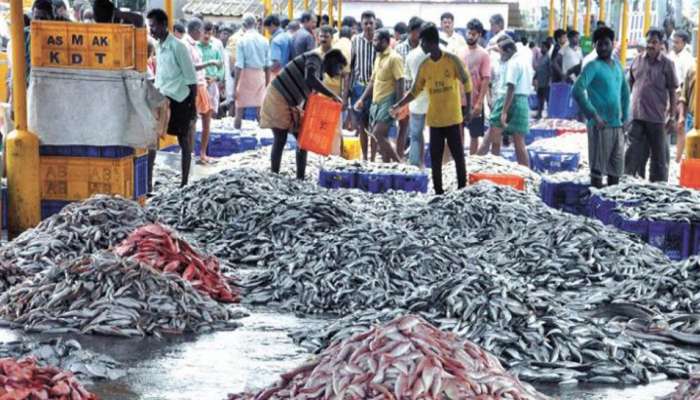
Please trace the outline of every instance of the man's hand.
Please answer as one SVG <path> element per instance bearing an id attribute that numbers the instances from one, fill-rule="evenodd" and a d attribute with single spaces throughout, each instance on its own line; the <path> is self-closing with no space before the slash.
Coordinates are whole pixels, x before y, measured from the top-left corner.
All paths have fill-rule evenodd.
<path id="1" fill-rule="evenodd" d="M 508 118 L 508 116 L 506 111 L 503 111 L 501 115 L 501 117 L 500 121 L 503 129 L 504 129 L 507 127 L 508 123 L 507 124 Z"/>
<path id="2" fill-rule="evenodd" d="M 675 117 L 673 117 L 668 120 L 666 129 L 669 135 L 672 134 L 676 133 L 678 128 L 679 127 L 678 122 Z"/>
<path id="3" fill-rule="evenodd" d="M 355 103 L 353 110 L 357 112 L 361 112 L 363 110 L 364 106 L 364 101 L 361 99 Z"/>
<path id="4" fill-rule="evenodd" d="M 344 103 L 342 98 L 341 97 L 336 95 L 334 99 L 334 100 L 342 105 Z"/>
<path id="5" fill-rule="evenodd" d="M 222 62 L 217 60 L 211 60 L 207 63 L 209 66 L 213 66 L 220 67 L 222 66 Z"/>
<path id="6" fill-rule="evenodd" d="M 594 118 L 596 122 L 596 128 L 599 130 L 601 130 L 605 128 L 606 127 L 606 123 L 597 113 Z"/>
<path id="7" fill-rule="evenodd" d="M 472 112 L 469 108 L 465 107 L 462 112 L 463 114 L 463 121 L 464 125 L 468 125 L 471 122 L 472 118 Z"/>
<path id="8" fill-rule="evenodd" d="M 472 118 L 475 116 L 478 117 L 481 115 L 483 110 L 481 109 L 483 108 L 482 104 L 478 104 L 476 105 L 475 105 L 471 114 Z"/>

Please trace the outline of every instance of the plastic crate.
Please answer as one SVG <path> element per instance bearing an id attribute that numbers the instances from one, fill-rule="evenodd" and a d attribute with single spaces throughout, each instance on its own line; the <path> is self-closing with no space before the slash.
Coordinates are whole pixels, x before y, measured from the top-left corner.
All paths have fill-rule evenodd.
<path id="1" fill-rule="evenodd" d="M 691 226 L 688 222 L 672 221 L 653 221 L 649 223 L 649 244 L 661 249 L 667 257 L 673 260 L 682 260 L 690 256 L 691 236 Z"/>
<path id="2" fill-rule="evenodd" d="M 681 164 L 680 181 L 680 185 L 689 188 L 696 189 L 700 190 L 700 159 L 684 159 Z"/>
<path id="3" fill-rule="evenodd" d="M 571 182 L 567 182 L 563 184 L 564 196 L 564 204 L 570 206 L 580 206 L 584 207 L 587 205 L 590 194 L 590 186 L 586 184 L 575 183 Z"/>
<path id="4" fill-rule="evenodd" d="M 532 94 L 528 96 L 528 101 L 529 109 L 532 111 L 537 111 L 539 108 L 540 103 L 537 94 Z"/>
<path id="5" fill-rule="evenodd" d="M 240 144 L 239 148 L 241 152 L 242 152 L 255 150 L 258 146 L 258 140 L 256 137 L 248 136 L 242 136 L 239 138 Z"/>
<path id="6" fill-rule="evenodd" d="M 500 174 L 478 173 L 469 174 L 469 184 L 472 185 L 480 181 L 485 180 L 489 181 L 496 184 L 505 186 L 509 186 L 521 191 L 525 189 L 525 182 L 523 177 L 515 175 L 509 174 Z"/>
<path id="7" fill-rule="evenodd" d="M 342 142 L 342 152 L 341 150 L 342 157 L 348 160 L 357 160 L 361 159 L 362 155 L 361 145 L 359 138 L 355 137 L 343 137 Z"/>
<path id="8" fill-rule="evenodd" d="M 134 198 L 138 199 L 138 198 L 147 194 L 148 190 L 148 154 L 143 156 L 134 158 Z"/>
<path id="9" fill-rule="evenodd" d="M 322 187 L 331 189 L 348 188 L 355 188 L 357 185 L 357 173 L 354 171 L 333 171 L 321 170 L 319 173 L 319 185 Z"/>
<path id="10" fill-rule="evenodd" d="M 41 218 L 42 220 L 50 217 L 58 213 L 67 205 L 71 203 L 70 201 L 41 200 Z"/>
<path id="11" fill-rule="evenodd" d="M 613 225 L 619 229 L 626 232 L 638 235 L 646 242 L 649 238 L 649 220 L 635 220 L 629 219 L 621 215 L 617 214 L 613 221 Z"/>
<path id="12" fill-rule="evenodd" d="M 92 146 L 78 145 L 64 146 L 46 145 L 40 147 L 39 151 L 41 156 L 79 157 L 108 158 L 120 158 L 133 155 L 135 150 L 131 147 L 125 146 Z"/>
<path id="13" fill-rule="evenodd" d="M 393 177 L 391 174 L 375 173 L 359 173 L 357 179 L 357 187 L 364 191 L 372 193 L 384 193 L 393 188 Z"/>
<path id="14" fill-rule="evenodd" d="M 320 155 L 327 156 L 331 153 L 333 142 L 336 136 L 338 130 L 341 114 L 342 105 L 339 103 L 319 94 L 311 94 L 306 103 L 301 125 L 299 136 L 299 146 L 303 149 Z"/>
<path id="15" fill-rule="evenodd" d="M 529 145 L 534 142 L 538 140 L 547 138 L 551 138 L 556 136 L 556 130 L 548 129 L 530 129 L 528 133 L 525 138 L 526 145 Z"/>
<path id="16" fill-rule="evenodd" d="M 570 119 L 574 119 L 578 116 L 579 108 L 572 95 L 572 85 L 565 83 L 553 83 L 550 88 L 550 95 L 548 105 L 548 118 Z"/>
<path id="17" fill-rule="evenodd" d="M 542 172 L 553 173 L 565 171 L 576 171 L 579 165 L 580 157 L 580 153 L 570 153 L 546 151 L 535 149 L 528 149 L 531 169 L 537 172 Z"/>
<path id="18" fill-rule="evenodd" d="M 158 146 L 159 150 L 161 150 L 174 146 L 179 146 L 177 136 L 167 134 L 162 137 L 159 138 L 159 142 Z"/>
<path id="19" fill-rule="evenodd" d="M 589 201 L 590 209 L 590 216 L 596 218 L 602 222 L 603 224 L 610 225 L 614 222 L 613 218 L 615 214 L 614 210 L 616 207 L 616 203 L 613 201 L 600 198 L 598 195 L 592 195 Z"/>
<path id="20" fill-rule="evenodd" d="M 132 198 L 134 186 L 134 162 L 132 156 L 117 159 L 78 157 L 44 157 L 40 159 L 41 199 L 46 200 L 77 201 L 86 199 L 95 194 L 101 194 L 120 195 L 126 198 Z"/>
<path id="21" fill-rule="evenodd" d="M 249 120 L 253 121 L 257 120 L 257 113 L 255 108 L 244 108 L 242 119 L 245 120 Z"/>
<path id="22" fill-rule="evenodd" d="M 207 150 L 207 155 L 211 157 L 224 157 L 232 155 L 232 154 L 241 152 L 241 139 L 238 135 L 220 134 L 210 134 Z M 197 140 L 195 147 L 195 154 L 199 154 L 201 146 L 201 141 Z"/>
<path id="23" fill-rule="evenodd" d="M 260 141 L 260 146 L 264 147 L 268 146 L 272 146 L 274 142 L 274 138 L 272 137 L 262 137 L 258 140 Z"/>
<path id="24" fill-rule="evenodd" d="M 427 174 L 394 174 L 392 181 L 392 186 L 394 190 L 399 190 L 408 192 L 412 192 L 427 193 L 428 189 L 429 178 Z"/>
<path id="25" fill-rule="evenodd" d="M 565 204 L 565 196 L 564 185 L 561 183 L 549 182 L 543 179 L 540 184 L 540 197 L 544 203 L 550 207 L 557 209 L 562 208 Z"/>
<path id="26" fill-rule="evenodd" d="M 691 255 L 700 255 L 700 222 L 693 222 L 692 227 L 692 240 Z M 6 206 L 3 204 L 3 213 L 5 210 Z M 3 225 L 7 227 L 6 222 L 3 222 Z"/>

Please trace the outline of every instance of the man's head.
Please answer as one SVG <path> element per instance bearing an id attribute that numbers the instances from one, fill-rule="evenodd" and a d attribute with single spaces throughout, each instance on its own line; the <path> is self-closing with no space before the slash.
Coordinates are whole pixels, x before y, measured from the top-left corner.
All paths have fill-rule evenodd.
<path id="1" fill-rule="evenodd" d="M 690 36 L 687 32 L 683 31 L 676 31 L 673 37 L 673 50 L 677 53 L 683 51 L 690 42 Z"/>
<path id="2" fill-rule="evenodd" d="M 330 25 L 330 19 L 328 15 L 326 14 L 324 14 L 321 18 L 321 26 L 326 25 Z"/>
<path id="3" fill-rule="evenodd" d="M 446 12 L 441 15 L 441 27 L 443 31 L 447 34 L 451 36 L 453 34 L 454 30 L 454 16 L 451 12 Z"/>
<path id="4" fill-rule="evenodd" d="M 53 6 L 50 0 L 35 0 L 32 7 L 32 18 L 35 20 L 54 20 L 53 10 Z"/>
<path id="5" fill-rule="evenodd" d="M 670 17 L 665 18 L 663 22 L 663 27 L 665 32 L 667 36 L 670 36 L 675 29 L 675 22 L 673 18 L 673 17 L 668 16 Z"/>
<path id="6" fill-rule="evenodd" d="M 517 48 L 514 41 L 508 36 L 504 36 L 499 39 L 497 43 L 499 50 L 501 54 L 501 60 L 504 62 L 510 60 L 517 51 Z"/>
<path id="7" fill-rule="evenodd" d="M 398 22 L 394 27 L 394 35 L 396 40 L 398 41 L 402 41 L 405 37 L 408 31 L 408 26 L 407 24 L 403 22 Z"/>
<path id="8" fill-rule="evenodd" d="M 203 34 L 201 39 L 202 43 L 207 44 L 209 44 L 212 36 L 214 35 L 214 24 L 209 21 L 205 21 L 203 27 Z"/>
<path id="9" fill-rule="evenodd" d="M 255 29 L 257 21 L 255 16 L 254 15 L 250 13 L 245 13 L 242 20 L 242 25 L 246 31 Z"/>
<path id="10" fill-rule="evenodd" d="M 615 36 L 615 34 L 613 30 L 607 27 L 600 27 L 593 33 L 592 40 L 595 46 L 598 57 L 604 60 L 608 60 L 611 58 Z"/>
<path id="11" fill-rule="evenodd" d="M 271 34 L 275 32 L 280 26 L 280 21 L 278 16 L 274 14 L 267 16 L 264 20 L 263 24 L 264 28 L 267 32 Z"/>
<path id="12" fill-rule="evenodd" d="M 307 12 L 303 12 L 300 18 L 300 20 L 301 26 L 305 29 L 311 32 L 314 28 L 316 23 L 311 13 Z"/>
<path id="13" fill-rule="evenodd" d="M 646 53 L 649 57 L 654 58 L 658 56 L 661 52 L 663 48 L 664 36 L 664 32 L 657 28 L 650 28 L 646 35 L 646 39 L 647 43 L 646 48 Z"/>
<path id="14" fill-rule="evenodd" d="M 173 26 L 173 35 L 179 39 L 183 39 L 182 38 L 186 32 L 186 29 L 184 25 L 180 22 L 176 22 Z"/>
<path id="15" fill-rule="evenodd" d="M 332 46 L 333 32 L 333 28 L 329 25 L 323 25 L 319 30 L 319 44 L 322 49 L 327 50 Z"/>
<path id="16" fill-rule="evenodd" d="M 550 40 L 546 40 L 541 42 L 541 49 L 543 54 L 544 54 L 548 53 L 552 45 L 552 41 Z"/>
<path id="17" fill-rule="evenodd" d="M 290 22 L 289 18 L 283 17 L 285 18 L 280 19 L 280 27 L 284 30 L 286 30 Z"/>
<path id="18" fill-rule="evenodd" d="M 342 70 L 346 67 L 348 62 L 345 57 L 340 50 L 336 49 L 332 49 L 326 53 L 323 58 L 323 69 L 325 73 L 332 77 L 340 76 Z"/>
<path id="19" fill-rule="evenodd" d="M 202 40 L 203 33 L 204 23 L 200 20 L 196 18 L 192 18 L 187 25 L 187 30 L 188 34 L 193 40 L 198 41 Z"/>
<path id="20" fill-rule="evenodd" d="M 564 46 L 565 45 L 567 40 L 567 36 L 566 32 L 562 29 L 557 29 L 554 33 L 554 39 L 556 43 L 560 46 Z"/>
<path id="21" fill-rule="evenodd" d="M 409 32 L 408 36 L 409 40 L 416 44 L 419 40 L 420 34 L 424 21 L 419 17 L 412 17 L 409 21 Z"/>
<path id="22" fill-rule="evenodd" d="M 295 33 L 301 29 L 301 25 L 299 21 L 297 20 L 291 20 L 288 26 L 288 32 L 293 34 L 294 33 Z"/>
<path id="23" fill-rule="evenodd" d="M 153 9 L 148 12 L 147 16 L 149 32 L 152 37 L 158 40 L 163 40 L 167 37 L 168 33 L 168 16 L 163 9 Z"/>
<path id="24" fill-rule="evenodd" d="M 482 23 L 477 19 L 473 19 L 468 22 L 467 27 L 467 44 L 471 47 L 477 46 L 478 42 L 482 35 L 484 29 Z"/>
<path id="25" fill-rule="evenodd" d="M 601 20 L 598 20 L 596 23 L 596 29 L 603 27 L 607 26 L 606 25 L 605 21 Z"/>
<path id="26" fill-rule="evenodd" d="M 340 38 L 344 38 L 351 39 L 352 37 L 352 28 L 351 28 L 348 26 L 342 26 L 339 32 L 339 36 Z"/>
<path id="27" fill-rule="evenodd" d="M 391 33 L 386 29 L 379 29 L 375 34 L 373 39 L 373 43 L 376 53 L 382 53 L 389 47 L 391 39 Z"/>
<path id="28" fill-rule="evenodd" d="M 524 47 L 528 46 L 528 40 L 526 35 L 525 37 L 524 33 L 520 38 L 520 42 Z"/>
<path id="29" fill-rule="evenodd" d="M 432 53 L 434 50 L 439 49 L 439 45 L 440 41 L 439 34 L 437 27 L 432 22 L 424 24 L 420 34 L 421 48 L 426 53 Z"/>
<path id="30" fill-rule="evenodd" d="M 349 27 L 351 30 L 351 34 L 353 35 L 357 33 L 357 22 L 355 18 L 351 16 L 347 16 L 342 19 L 341 27 Z"/>
<path id="31" fill-rule="evenodd" d="M 579 32 L 574 30 L 570 30 L 567 34 L 567 38 L 570 46 L 573 47 L 577 47 L 579 44 L 579 40 L 580 36 Z"/>
<path id="32" fill-rule="evenodd" d="M 376 17 L 373 11 L 364 11 L 361 16 L 361 25 L 363 33 L 366 38 L 372 38 L 374 34 L 376 19 Z"/>
<path id="33" fill-rule="evenodd" d="M 490 25 L 490 31 L 494 34 L 496 34 L 504 30 L 505 24 L 503 16 L 500 14 L 494 14 L 490 19 L 489 21 Z"/>
<path id="34" fill-rule="evenodd" d="M 52 1 L 53 5 L 53 9 L 54 15 L 57 18 L 65 19 L 66 20 L 70 20 L 67 9 L 66 5 L 63 0 L 54 0 Z"/>
<path id="35" fill-rule="evenodd" d="M 113 19 L 115 8 L 114 4 L 109 0 L 95 0 L 93 4 L 93 11 L 96 23 L 111 23 Z"/>
<path id="36" fill-rule="evenodd" d="M 225 24 L 221 26 L 220 25 L 218 36 L 219 40 L 226 46 L 227 43 L 229 39 L 232 35 L 233 34 L 233 30 L 230 25 Z"/>

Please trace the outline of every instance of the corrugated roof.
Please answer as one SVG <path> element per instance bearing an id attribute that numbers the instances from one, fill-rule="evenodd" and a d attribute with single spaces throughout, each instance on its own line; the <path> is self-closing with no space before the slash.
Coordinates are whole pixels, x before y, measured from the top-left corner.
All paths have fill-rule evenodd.
<path id="1" fill-rule="evenodd" d="M 263 13 L 262 0 L 191 0 L 183 9 L 185 13 L 194 14 L 200 13 L 207 16 L 228 17 L 240 17 L 245 13 L 249 12 L 258 15 Z M 287 0 L 273 0 L 273 12 L 286 14 L 287 10 Z M 299 15 L 303 10 L 303 0 L 294 0 L 295 15 Z M 309 0 L 309 5 L 312 10 L 316 10 L 317 4 L 315 0 Z M 324 12 L 328 5 L 324 0 Z"/>

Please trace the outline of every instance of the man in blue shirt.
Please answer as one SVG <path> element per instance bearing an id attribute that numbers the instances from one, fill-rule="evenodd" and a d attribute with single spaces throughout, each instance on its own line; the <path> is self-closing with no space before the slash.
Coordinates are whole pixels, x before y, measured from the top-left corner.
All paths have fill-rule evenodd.
<path id="1" fill-rule="evenodd" d="M 235 128 L 240 130 L 242 121 L 243 112 L 245 108 L 255 108 L 258 118 L 265 93 L 265 89 L 270 81 L 270 47 L 268 41 L 256 30 L 256 17 L 251 14 L 246 14 L 243 19 L 244 34 L 236 46 L 236 60 L 235 64 L 236 86 L 235 94 L 236 98 L 236 109 Z"/>
<path id="2" fill-rule="evenodd" d="M 271 64 L 270 71 L 273 77 L 277 76 L 281 70 L 289 61 L 289 57 L 292 44 L 292 39 L 280 26 L 280 21 L 278 16 L 273 14 L 265 18 L 263 25 L 271 37 L 270 44 Z"/>
<path id="3" fill-rule="evenodd" d="M 302 26 L 300 30 L 293 35 L 293 51 L 289 58 L 293 58 L 316 48 L 316 42 L 313 34 L 313 30 L 315 26 L 315 20 L 309 12 L 304 12 L 299 19 Z"/>

